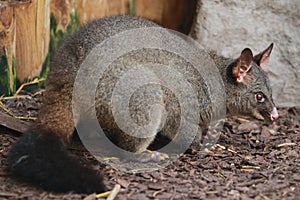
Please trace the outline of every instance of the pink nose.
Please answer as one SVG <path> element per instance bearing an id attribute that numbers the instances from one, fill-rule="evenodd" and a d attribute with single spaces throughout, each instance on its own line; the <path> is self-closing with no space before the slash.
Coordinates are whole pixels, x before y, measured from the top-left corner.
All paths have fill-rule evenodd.
<path id="1" fill-rule="evenodd" d="M 271 113 L 271 120 L 274 121 L 278 119 L 279 117 L 279 115 L 276 107 L 274 107 Z"/>

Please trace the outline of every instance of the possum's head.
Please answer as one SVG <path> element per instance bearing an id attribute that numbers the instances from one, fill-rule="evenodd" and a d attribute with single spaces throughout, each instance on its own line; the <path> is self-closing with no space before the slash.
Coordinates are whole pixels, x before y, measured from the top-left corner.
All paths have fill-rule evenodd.
<path id="1" fill-rule="evenodd" d="M 273 48 L 273 43 L 268 48 L 263 51 L 255 56 L 249 48 L 244 49 L 241 53 L 240 57 L 229 64 L 227 68 L 226 81 L 228 83 L 225 83 L 227 92 L 227 109 L 230 114 L 239 115 L 244 115 L 256 118 L 261 120 L 272 121 L 276 121 L 279 117 L 278 113 L 272 98 L 272 92 L 269 79 L 266 74 L 263 70 L 263 68 L 267 63 L 270 55 Z"/>

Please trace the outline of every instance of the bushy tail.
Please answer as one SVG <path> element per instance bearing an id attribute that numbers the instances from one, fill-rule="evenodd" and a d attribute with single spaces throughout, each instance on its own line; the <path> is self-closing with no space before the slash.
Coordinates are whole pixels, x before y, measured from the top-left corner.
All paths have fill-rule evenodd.
<path id="1" fill-rule="evenodd" d="M 9 169 L 14 176 L 35 186 L 54 192 L 63 192 L 72 191 L 80 193 L 86 193 L 101 192 L 105 191 L 102 175 L 96 171 L 79 162 L 79 160 L 68 154 L 62 141 L 55 135 L 47 132 L 37 133 L 37 131 L 33 131 L 30 133 L 24 134 L 12 148 L 8 156 L 8 161 Z"/>

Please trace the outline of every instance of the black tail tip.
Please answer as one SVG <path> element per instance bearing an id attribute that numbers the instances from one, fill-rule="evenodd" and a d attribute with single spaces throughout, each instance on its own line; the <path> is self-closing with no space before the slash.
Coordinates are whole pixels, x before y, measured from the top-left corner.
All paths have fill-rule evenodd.
<path id="1" fill-rule="evenodd" d="M 78 193 L 84 193 L 88 194 L 96 192 L 104 192 L 106 189 L 103 180 L 102 174 L 98 171 L 91 168 L 88 164 L 80 163 L 80 160 L 68 154 L 63 143 L 62 143 L 58 137 L 50 133 L 44 132 L 40 133 L 34 132 L 24 134 L 12 148 L 8 156 L 8 168 L 14 176 L 34 186 L 53 192 L 67 192 L 72 191 Z"/>

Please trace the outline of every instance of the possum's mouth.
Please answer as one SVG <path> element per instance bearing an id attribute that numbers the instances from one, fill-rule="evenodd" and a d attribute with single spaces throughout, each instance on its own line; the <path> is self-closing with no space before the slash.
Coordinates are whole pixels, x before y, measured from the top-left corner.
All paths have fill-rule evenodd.
<path id="1" fill-rule="evenodd" d="M 259 120 L 265 121 L 272 122 L 278 119 L 279 117 L 277 110 L 277 109 L 275 106 L 271 112 L 264 112 L 254 111 L 253 114 L 254 117 Z"/>
<path id="2" fill-rule="evenodd" d="M 265 118 L 269 119 L 267 118 L 269 117 L 265 117 L 262 115 L 266 115 L 257 111 L 254 111 L 253 114 L 254 118 L 258 119 L 259 120 L 265 121 Z"/>

